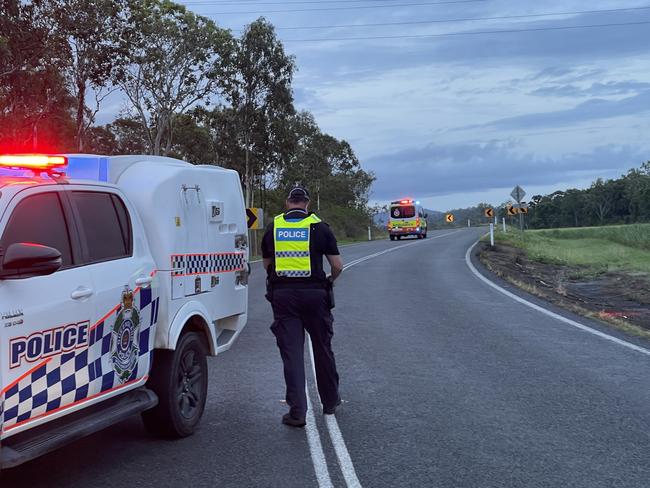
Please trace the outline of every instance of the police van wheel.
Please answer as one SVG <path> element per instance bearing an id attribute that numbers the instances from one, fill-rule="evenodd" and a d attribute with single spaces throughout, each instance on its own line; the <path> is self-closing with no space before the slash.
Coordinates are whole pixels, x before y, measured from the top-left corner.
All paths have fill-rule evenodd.
<path id="1" fill-rule="evenodd" d="M 203 413 L 207 395 L 208 374 L 206 354 L 206 348 L 201 336 L 193 331 L 182 335 L 175 351 L 161 350 L 156 350 L 154 356 L 154 363 L 151 375 L 147 385 L 151 389 L 159 396 L 159 404 L 152 409 L 143 412 L 142 417 L 146 428 L 155 435 L 163 437 L 179 438 L 192 435 Z"/>
<path id="2" fill-rule="evenodd" d="M 393 241 L 395 240 L 395 236 L 391 235 L 390 236 L 390 240 Z"/>

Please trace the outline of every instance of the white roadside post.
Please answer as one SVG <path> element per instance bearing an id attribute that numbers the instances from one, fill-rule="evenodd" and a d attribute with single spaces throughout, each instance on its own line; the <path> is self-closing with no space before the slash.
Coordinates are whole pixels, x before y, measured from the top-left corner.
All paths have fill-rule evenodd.
<path id="1" fill-rule="evenodd" d="M 471 226 L 471 221 L 472 220 L 468 219 L 468 228 L 472 227 Z"/>
<path id="2" fill-rule="evenodd" d="M 504 233 L 507 232 L 506 225 L 506 219 L 504 216 L 502 220 L 503 224 L 503 231 Z"/>
<path id="3" fill-rule="evenodd" d="M 494 227 L 495 229 L 494 223 L 490 223 L 490 241 L 491 247 L 494 247 Z"/>
<path id="4" fill-rule="evenodd" d="M 368 226 L 368 240 L 371 241 L 372 239 L 371 230 L 371 226 Z"/>

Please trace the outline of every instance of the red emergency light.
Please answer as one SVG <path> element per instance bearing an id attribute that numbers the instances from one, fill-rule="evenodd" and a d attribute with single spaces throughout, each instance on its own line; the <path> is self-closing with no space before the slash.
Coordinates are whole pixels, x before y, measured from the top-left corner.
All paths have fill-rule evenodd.
<path id="1" fill-rule="evenodd" d="M 19 169 L 23 169 L 47 171 L 55 170 L 67 166 L 67 158 L 63 156 L 39 155 L 33 154 L 25 154 L 21 155 L 0 155 L 0 167 L 5 167 Z"/>
<path id="2" fill-rule="evenodd" d="M 400 204 L 409 204 L 413 203 L 413 200 L 402 200 L 401 199 Z"/>

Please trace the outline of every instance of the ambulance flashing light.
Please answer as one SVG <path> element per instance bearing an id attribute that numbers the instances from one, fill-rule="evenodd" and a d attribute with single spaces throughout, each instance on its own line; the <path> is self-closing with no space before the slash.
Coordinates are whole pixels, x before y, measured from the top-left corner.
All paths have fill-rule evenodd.
<path id="1" fill-rule="evenodd" d="M 39 155 L 33 154 L 28 154 L 24 155 L 0 155 L 0 167 L 22 169 L 48 171 L 57 170 L 66 166 L 67 166 L 67 158 L 63 156 Z"/>

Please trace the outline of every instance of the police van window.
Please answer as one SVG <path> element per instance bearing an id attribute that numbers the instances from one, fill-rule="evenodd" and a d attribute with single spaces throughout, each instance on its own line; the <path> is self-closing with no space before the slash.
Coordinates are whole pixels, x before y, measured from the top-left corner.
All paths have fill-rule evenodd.
<path id="1" fill-rule="evenodd" d="M 71 197 L 76 207 L 85 238 L 89 263 L 122 258 L 131 255 L 131 227 L 126 210 L 122 201 L 117 197 L 109 193 L 95 192 L 73 191 Z"/>
<path id="2" fill-rule="evenodd" d="M 410 218 L 414 217 L 416 212 L 414 206 L 392 206 L 391 209 L 391 217 L 396 219 L 403 218 Z"/>
<path id="3" fill-rule="evenodd" d="M 49 192 L 30 196 L 19 202 L 11 215 L 0 242 L 0 246 L 4 251 L 13 243 L 34 243 L 51 247 L 56 249 L 62 254 L 62 267 L 68 267 L 72 265 L 72 255 L 69 231 L 61 202 L 58 194 L 54 192 Z"/>
<path id="4" fill-rule="evenodd" d="M 125 246 L 129 255 L 132 253 L 132 229 L 130 219 L 123 201 L 116 195 L 112 194 L 111 196 L 112 202 L 117 213 Z"/>

